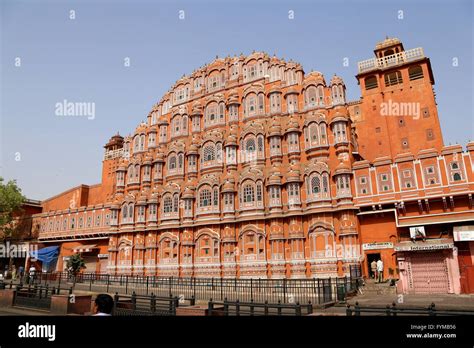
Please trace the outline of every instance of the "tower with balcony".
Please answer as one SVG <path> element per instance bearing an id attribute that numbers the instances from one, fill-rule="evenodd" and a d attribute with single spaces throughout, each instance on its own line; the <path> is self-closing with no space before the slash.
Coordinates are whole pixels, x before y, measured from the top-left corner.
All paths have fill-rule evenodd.
<path id="1" fill-rule="evenodd" d="M 362 157 L 370 161 L 377 157 L 388 156 L 393 158 L 398 154 L 406 152 L 418 153 L 422 149 L 430 148 L 441 149 L 443 143 L 433 86 L 435 82 L 429 58 L 425 56 L 424 52 L 421 47 L 405 50 L 401 41 L 396 38 L 388 38 L 377 44 L 374 51 L 375 57 L 358 63 L 358 73 L 356 77 L 361 89 L 361 98 L 360 109 L 354 119 L 359 145 L 359 152 Z"/>

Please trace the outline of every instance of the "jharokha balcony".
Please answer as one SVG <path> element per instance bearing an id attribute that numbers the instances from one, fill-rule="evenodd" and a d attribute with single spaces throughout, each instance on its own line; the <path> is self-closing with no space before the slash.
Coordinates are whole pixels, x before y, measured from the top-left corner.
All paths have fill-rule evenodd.
<path id="1" fill-rule="evenodd" d="M 388 68 L 404 64 L 410 62 L 425 58 L 423 48 L 420 47 L 400 52 L 380 58 L 373 58 L 362 61 L 358 63 L 358 72 L 363 73 L 374 70 Z"/>

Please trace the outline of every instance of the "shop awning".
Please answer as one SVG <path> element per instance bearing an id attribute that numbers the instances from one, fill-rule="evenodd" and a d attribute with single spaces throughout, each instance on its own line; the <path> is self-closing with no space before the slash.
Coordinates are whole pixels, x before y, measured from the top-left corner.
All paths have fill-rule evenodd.
<path id="1" fill-rule="evenodd" d="M 50 264 L 56 260 L 59 254 L 59 246 L 49 246 L 51 247 L 47 247 L 37 250 L 31 251 L 30 253 L 30 257 L 38 260 L 46 264 Z"/>
<path id="2" fill-rule="evenodd" d="M 90 252 L 91 251 L 94 249 L 98 249 L 97 245 L 96 244 L 92 244 L 90 245 L 82 245 L 74 247 L 72 249 L 74 253 Z"/>
<path id="3" fill-rule="evenodd" d="M 403 227 L 418 226 L 434 224 L 451 223 L 456 223 L 470 221 L 474 221 L 474 212 L 461 212 L 457 213 L 453 213 L 441 215 L 429 215 L 410 217 L 398 217 L 398 227 Z"/>
<path id="4" fill-rule="evenodd" d="M 451 249 L 454 247 L 454 243 L 452 239 L 446 238 L 441 238 L 437 239 L 428 239 L 424 241 L 406 241 L 395 244 L 394 249 L 396 251 L 427 251 L 434 250 Z"/>

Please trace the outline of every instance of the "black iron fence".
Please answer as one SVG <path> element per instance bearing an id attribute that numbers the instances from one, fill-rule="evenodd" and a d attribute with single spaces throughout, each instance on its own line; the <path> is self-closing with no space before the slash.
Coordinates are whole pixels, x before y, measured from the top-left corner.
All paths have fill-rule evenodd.
<path id="1" fill-rule="evenodd" d="M 30 284 L 24 286 L 20 284 L 16 286 L 14 297 L 13 305 L 15 306 L 46 310 L 50 310 L 51 306 L 51 295 L 68 294 L 72 294 L 72 288 L 68 289 L 62 289 L 59 287 L 50 287 L 47 283 L 46 285 Z M 12 288 L 12 283 L 10 283 L 10 288 Z"/>
<path id="2" fill-rule="evenodd" d="M 179 305 L 179 301 L 178 297 L 156 297 L 153 293 L 149 296 L 140 296 L 133 292 L 131 296 L 115 293 L 114 298 L 113 316 L 169 316 L 176 315 L 176 309 Z"/>
<path id="3" fill-rule="evenodd" d="M 344 301 L 349 294 L 355 293 L 362 282 L 356 273 L 351 272 L 349 277 L 301 279 L 265 279 L 255 278 L 251 279 L 223 278 L 192 278 L 148 276 L 114 275 L 95 273 L 81 273 L 76 276 L 72 276 L 66 272 L 57 272 L 53 273 L 38 273 L 29 283 L 62 286 L 71 286 L 78 290 L 84 290 L 97 292 L 116 293 L 128 295 L 134 292 L 138 295 L 147 296 L 152 293 L 159 297 L 177 296 L 182 301 L 194 299 L 206 301 L 210 298 L 221 301 L 225 299 L 229 301 L 253 301 L 263 303 L 267 300 L 271 303 L 310 303 L 322 305 L 328 303 Z"/>
<path id="4" fill-rule="evenodd" d="M 225 300 L 223 301 L 214 301 L 211 299 L 208 304 L 208 315 L 240 316 L 242 315 L 251 316 L 299 316 L 313 314 L 313 307 L 311 303 L 301 305 L 299 302 L 292 304 L 284 304 L 280 301 L 277 303 L 269 303 L 266 301 L 263 303 L 258 303 L 251 300 L 250 302 L 230 301 Z"/>
<path id="5" fill-rule="evenodd" d="M 357 301 L 354 306 L 347 305 L 346 312 L 346 316 L 353 316 L 370 315 L 375 316 L 373 315 L 395 316 L 400 315 L 404 316 L 407 315 L 418 316 L 422 315 L 429 316 L 436 316 L 438 315 L 445 316 L 456 315 L 454 316 L 463 315 L 474 315 L 474 311 L 458 310 L 437 310 L 434 303 L 425 308 L 403 308 L 397 307 L 395 303 L 392 303 L 392 305 L 386 305 L 386 307 L 361 307 Z"/>

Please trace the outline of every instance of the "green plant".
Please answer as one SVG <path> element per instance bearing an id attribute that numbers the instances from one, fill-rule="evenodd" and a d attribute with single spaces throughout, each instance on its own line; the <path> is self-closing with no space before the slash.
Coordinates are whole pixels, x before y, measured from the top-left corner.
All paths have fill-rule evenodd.
<path id="1" fill-rule="evenodd" d="M 86 268 L 85 263 L 82 257 L 79 253 L 77 253 L 73 255 L 67 260 L 66 269 L 70 275 L 76 276 L 82 269 Z"/>
<path id="2" fill-rule="evenodd" d="M 18 228 L 18 224 L 15 224 L 15 213 L 17 214 L 21 213 L 23 203 L 25 199 L 21 192 L 21 189 L 17 186 L 16 181 L 12 180 L 8 181 L 8 183 L 4 184 L 4 179 L 0 176 L 0 240 L 10 240 L 15 239 Z"/>

